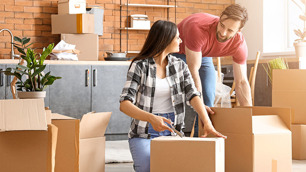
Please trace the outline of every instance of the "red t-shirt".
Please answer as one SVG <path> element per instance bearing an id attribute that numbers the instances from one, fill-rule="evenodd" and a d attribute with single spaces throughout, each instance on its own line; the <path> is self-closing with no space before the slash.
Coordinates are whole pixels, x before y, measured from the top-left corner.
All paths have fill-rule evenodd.
<path id="1" fill-rule="evenodd" d="M 191 15 L 183 20 L 182 22 L 178 24 L 178 28 L 182 42 L 180 45 L 180 53 L 185 55 L 185 45 L 191 50 L 197 52 L 202 52 L 202 57 L 212 57 L 229 56 L 233 56 L 233 61 L 239 64 L 243 64 L 246 62 L 248 51 L 246 42 L 241 32 L 239 32 L 232 38 L 224 42 L 218 42 L 216 35 L 217 25 L 219 21 L 219 17 L 210 14 L 202 13 L 197 13 Z"/>

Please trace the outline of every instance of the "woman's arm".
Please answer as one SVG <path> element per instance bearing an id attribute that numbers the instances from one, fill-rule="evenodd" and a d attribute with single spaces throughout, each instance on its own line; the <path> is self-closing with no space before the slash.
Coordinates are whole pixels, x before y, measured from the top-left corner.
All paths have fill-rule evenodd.
<path id="1" fill-rule="evenodd" d="M 217 131 L 216 131 L 211 122 L 204 105 L 203 102 L 199 96 L 194 96 L 190 101 L 190 103 L 194 109 L 198 114 L 199 117 L 204 124 L 204 135 L 200 137 L 205 137 L 210 133 L 218 137 L 221 137 L 226 139 L 227 137 L 223 135 Z"/>
<path id="2" fill-rule="evenodd" d="M 163 122 L 166 122 L 171 125 L 173 125 L 172 124 L 171 120 L 168 119 L 163 117 L 157 116 L 153 114 L 140 109 L 136 106 L 130 101 L 129 100 L 125 100 L 120 103 L 120 111 L 121 111 L 127 115 L 135 119 L 143 121 L 147 121 L 147 122 L 151 123 L 152 126 L 154 130 L 159 132 L 161 131 L 168 130 L 171 132 L 173 132 L 174 131 Z"/>

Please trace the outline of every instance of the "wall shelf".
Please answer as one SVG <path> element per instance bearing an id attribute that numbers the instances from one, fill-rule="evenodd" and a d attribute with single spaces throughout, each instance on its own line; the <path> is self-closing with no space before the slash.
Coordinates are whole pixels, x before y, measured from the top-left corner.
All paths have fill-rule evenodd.
<path id="1" fill-rule="evenodd" d="M 125 51 L 125 53 L 130 54 L 139 54 L 141 52 L 139 51 Z"/>
<path id="2" fill-rule="evenodd" d="M 126 3 L 120 6 L 138 7 L 146 7 L 161 8 L 173 8 L 176 6 L 174 5 L 163 5 L 149 4 L 128 4 Z"/>

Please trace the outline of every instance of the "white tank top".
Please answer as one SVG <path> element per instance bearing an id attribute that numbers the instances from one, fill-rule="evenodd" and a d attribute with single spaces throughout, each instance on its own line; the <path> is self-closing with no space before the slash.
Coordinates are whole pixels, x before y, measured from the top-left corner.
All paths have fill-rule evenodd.
<path id="1" fill-rule="evenodd" d="M 153 104 L 153 113 L 167 113 L 174 112 L 174 110 L 171 101 L 171 93 L 170 86 L 166 78 L 162 79 L 156 77 L 156 83 L 155 94 Z"/>

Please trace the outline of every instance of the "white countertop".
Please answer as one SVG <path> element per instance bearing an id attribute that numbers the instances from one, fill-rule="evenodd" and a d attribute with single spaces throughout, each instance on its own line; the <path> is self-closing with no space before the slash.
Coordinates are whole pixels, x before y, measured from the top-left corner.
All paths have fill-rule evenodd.
<path id="1" fill-rule="evenodd" d="M 55 64 L 72 65 L 130 65 L 130 62 L 132 61 L 73 61 L 55 60 L 46 60 L 45 59 L 44 64 Z M 5 59 L 0 59 L 0 64 L 18 64 L 19 62 L 19 60 Z"/>

